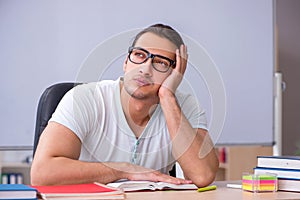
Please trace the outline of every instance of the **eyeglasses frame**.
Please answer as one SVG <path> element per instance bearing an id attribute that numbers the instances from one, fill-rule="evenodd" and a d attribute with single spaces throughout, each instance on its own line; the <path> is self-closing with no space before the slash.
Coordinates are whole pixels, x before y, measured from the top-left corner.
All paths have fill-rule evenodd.
<path id="1" fill-rule="evenodd" d="M 176 61 L 173 60 L 164 56 L 156 54 L 153 54 L 148 51 L 147 50 L 140 47 L 136 47 L 130 46 L 128 50 L 128 57 L 131 62 L 135 64 L 140 64 L 144 63 L 150 58 L 152 59 L 151 63 L 153 68 L 157 71 L 161 72 L 162 73 L 166 73 L 170 68 L 170 67 L 174 69 L 176 66 Z M 159 70 L 153 65 L 153 61 L 155 57 L 157 57 L 168 60 L 170 63 L 170 64 L 169 68 L 165 71 Z M 142 62 L 141 63 L 135 62 L 130 59 L 130 56 L 134 49 L 140 50 L 146 53 L 147 53 L 147 55 L 146 59 Z"/>

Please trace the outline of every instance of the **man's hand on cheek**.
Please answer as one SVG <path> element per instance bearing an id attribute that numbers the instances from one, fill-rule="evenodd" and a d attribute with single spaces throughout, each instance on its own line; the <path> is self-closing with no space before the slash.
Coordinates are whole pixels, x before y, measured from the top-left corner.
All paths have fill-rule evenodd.
<path id="1" fill-rule="evenodd" d="M 174 95 L 176 90 L 181 82 L 186 69 L 187 61 L 187 57 L 188 57 L 187 53 L 187 49 L 185 45 L 181 45 L 180 50 L 177 49 L 176 52 L 176 65 L 175 69 L 172 69 L 172 71 L 170 75 L 165 79 L 160 88 L 158 93 L 160 98 L 163 98 L 165 95 L 170 94 L 168 95 L 172 94 Z"/>
<path id="2" fill-rule="evenodd" d="M 162 84 L 159 90 L 159 97 L 161 98 L 165 96 L 167 94 L 175 94 L 175 92 L 179 85 L 183 77 L 180 73 L 174 70 L 172 72 L 165 80 Z"/>

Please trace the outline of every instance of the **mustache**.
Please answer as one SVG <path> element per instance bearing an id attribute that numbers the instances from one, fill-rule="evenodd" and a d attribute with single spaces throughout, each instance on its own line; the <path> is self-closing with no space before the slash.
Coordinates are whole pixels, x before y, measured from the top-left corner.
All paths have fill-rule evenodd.
<path id="1" fill-rule="evenodd" d="M 140 75 L 136 75 L 138 76 L 134 76 L 133 79 L 134 80 L 144 85 L 149 85 L 154 84 L 153 80 L 149 77 L 147 77 Z"/>

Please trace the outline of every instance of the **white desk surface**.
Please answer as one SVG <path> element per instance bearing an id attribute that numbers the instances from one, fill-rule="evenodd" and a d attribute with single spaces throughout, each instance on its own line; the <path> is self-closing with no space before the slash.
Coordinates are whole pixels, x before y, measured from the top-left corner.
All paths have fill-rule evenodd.
<path id="1" fill-rule="evenodd" d="M 126 193 L 126 199 L 129 200 L 188 200 L 199 200 L 203 199 L 212 200 L 246 200 L 273 199 L 271 200 L 278 199 L 291 199 L 295 200 L 296 199 L 300 200 L 300 193 L 292 192 L 282 192 L 284 191 L 273 192 L 255 193 L 244 191 L 241 189 L 237 189 L 227 188 L 226 185 L 228 183 L 233 183 L 229 181 L 219 181 L 214 183 L 218 188 L 215 190 L 203 192 L 191 191 L 158 191 L 134 192 Z"/>

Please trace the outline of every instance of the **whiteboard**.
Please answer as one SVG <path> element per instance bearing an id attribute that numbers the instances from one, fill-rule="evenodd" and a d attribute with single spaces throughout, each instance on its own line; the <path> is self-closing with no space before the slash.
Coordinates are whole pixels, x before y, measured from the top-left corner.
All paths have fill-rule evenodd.
<path id="1" fill-rule="evenodd" d="M 161 1 L 157 0 L 147 1 L 129 0 L 125 1 L 109 0 L 47 0 L 43 1 L 33 0 L 20 1 L 16 0 L 0 0 L 0 89 L 1 93 L 0 104 L 0 121 L 1 125 L 0 148 L 32 148 L 33 143 L 36 113 L 39 97 L 45 88 L 57 82 L 78 81 L 83 73 L 82 69 L 89 62 L 99 62 L 92 59 L 92 55 L 111 41 L 115 41 L 120 37 L 126 39 L 119 47 L 113 46 L 106 48 L 108 53 L 113 52 L 118 48 L 119 53 L 104 69 L 103 73 L 96 73 L 96 77 L 88 77 L 89 81 L 96 81 L 100 79 L 113 79 L 122 74 L 122 62 L 132 38 L 128 34 L 152 24 L 159 22 L 171 25 L 182 34 L 188 45 L 190 57 L 186 78 L 181 85 L 181 89 L 189 88 L 199 99 L 201 106 L 205 108 L 209 124 L 214 142 L 221 145 L 242 144 L 258 144 L 271 145 L 273 141 L 273 85 L 274 63 L 274 6 L 272 0 L 213 0 L 177 1 Z M 205 70 L 215 70 L 216 83 L 222 83 L 223 88 L 216 86 L 211 83 L 213 79 L 208 80 Z M 217 106 L 213 101 L 223 92 Z M 211 66 L 202 63 L 207 58 Z M 216 118 L 215 112 L 221 113 L 220 118 Z M 220 93 L 216 92 L 219 88 L 223 89 Z M 213 130 L 218 126 L 218 131 Z"/>

